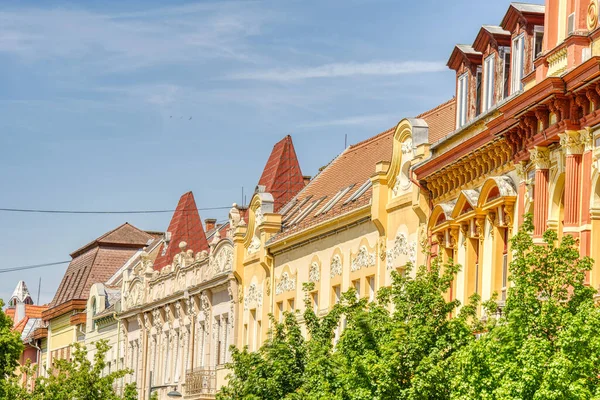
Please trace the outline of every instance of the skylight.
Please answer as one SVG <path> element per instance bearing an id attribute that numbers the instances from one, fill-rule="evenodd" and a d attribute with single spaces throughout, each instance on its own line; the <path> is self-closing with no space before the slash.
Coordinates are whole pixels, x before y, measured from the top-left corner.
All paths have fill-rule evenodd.
<path id="1" fill-rule="evenodd" d="M 317 200 L 316 200 L 305 208 L 298 216 L 289 223 L 289 225 L 294 225 L 299 223 L 300 222 L 311 212 L 326 198 L 324 197 L 321 198 Z"/>
<path id="2" fill-rule="evenodd" d="M 350 189 L 355 185 L 353 184 L 341 190 L 331 199 L 324 206 L 324 207 L 319 210 L 315 215 L 316 216 L 326 213 L 345 195 L 347 194 Z"/>
<path id="3" fill-rule="evenodd" d="M 312 198 L 312 195 L 310 195 L 305 198 L 294 208 L 290 211 L 288 215 L 285 215 L 285 216 L 282 221 L 284 225 Z"/>
<path id="4" fill-rule="evenodd" d="M 356 200 L 366 192 L 372 186 L 372 182 L 369 178 L 364 184 L 359 187 L 357 191 L 344 202 L 344 205 L 352 201 Z"/>

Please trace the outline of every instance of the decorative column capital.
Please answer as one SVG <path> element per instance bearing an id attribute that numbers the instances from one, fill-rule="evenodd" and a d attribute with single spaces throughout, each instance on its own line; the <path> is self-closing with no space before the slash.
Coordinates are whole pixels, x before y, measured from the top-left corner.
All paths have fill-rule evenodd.
<path id="1" fill-rule="evenodd" d="M 584 145 L 580 131 L 567 130 L 563 133 L 559 134 L 560 140 L 560 145 L 566 149 L 567 155 L 573 155 L 582 154 L 584 150 Z"/>
<path id="2" fill-rule="evenodd" d="M 515 164 L 515 170 L 520 181 L 520 182 L 524 182 L 526 180 L 527 176 L 526 163 L 525 161 L 518 162 L 520 163 Z"/>
<path id="3" fill-rule="evenodd" d="M 548 147 L 537 146 L 530 150 L 530 159 L 534 165 L 537 170 L 544 170 L 550 168 L 550 155 Z"/>
<path id="4" fill-rule="evenodd" d="M 580 131 L 580 139 L 584 147 L 584 151 L 589 151 L 593 150 L 593 136 L 591 128 L 587 127 L 586 128 Z"/>

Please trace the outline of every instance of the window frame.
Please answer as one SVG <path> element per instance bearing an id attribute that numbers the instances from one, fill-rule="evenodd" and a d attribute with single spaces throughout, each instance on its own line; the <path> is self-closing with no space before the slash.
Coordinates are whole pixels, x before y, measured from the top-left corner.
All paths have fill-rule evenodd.
<path id="1" fill-rule="evenodd" d="M 468 115 L 468 108 L 469 78 L 469 72 L 467 71 L 457 77 L 457 108 L 456 127 L 457 129 L 465 125 L 467 121 Z"/>
<path id="2" fill-rule="evenodd" d="M 511 46 L 511 94 L 513 94 L 521 91 L 523 88 L 522 80 L 524 76 L 524 66 L 525 68 L 524 60 L 524 56 L 525 49 L 524 44 L 525 40 L 525 33 L 521 33 L 515 37 L 512 41 Z"/>
<path id="3" fill-rule="evenodd" d="M 483 92 L 483 103 L 482 112 L 485 112 L 492 108 L 495 104 L 495 61 L 495 54 L 491 53 L 484 61 L 483 72 L 484 77 Z"/>

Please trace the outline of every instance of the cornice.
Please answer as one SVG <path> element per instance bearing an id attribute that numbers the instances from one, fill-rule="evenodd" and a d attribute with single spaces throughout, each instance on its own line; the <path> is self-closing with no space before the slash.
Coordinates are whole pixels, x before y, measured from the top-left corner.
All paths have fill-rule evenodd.
<path id="1" fill-rule="evenodd" d="M 46 321 L 71 311 L 78 310 L 84 310 L 87 304 L 87 300 L 83 299 L 74 299 L 54 307 L 50 308 L 42 313 L 42 320 Z"/>

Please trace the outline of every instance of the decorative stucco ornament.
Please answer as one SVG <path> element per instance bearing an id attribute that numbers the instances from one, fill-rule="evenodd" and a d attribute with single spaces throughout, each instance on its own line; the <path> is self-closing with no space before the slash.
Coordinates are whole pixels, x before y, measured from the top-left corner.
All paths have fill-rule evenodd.
<path id="1" fill-rule="evenodd" d="M 233 249 L 229 246 L 225 246 L 220 249 L 214 257 L 211 256 L 209 263 L 209 270 L 214 274 L 216 274 L 232 270 L 233 258 Z"/>
<path id="2" fill-rule="evenodd" d="M 290 276 L 288 272 L 284 272 L 276 286 L 276 295 L 278 295 L 287 291 L 295 290 L 296 286 L 296 280 Z"/>
<path id="3" fill-rule="evenodd" d="M 333 278 L 336 276 L 342 275 L 342 262 L 341 257 L 337 254 L 335 255 L 334 255 L 331 261 L 330 268 L 330 277 Z"/>
<path id="4" fill-rule="evenodd" d="M 252 239 L 247 251 L 249 255 L 255 254 L 259 250 L 261 246 L 261 242 L 259 238 L 256 236 L 255 235 Z"/>
<path id="5" fill-rule="evenodd" d="M 133 284 L 130 289 L 129 292 L 128 296 L 126 298 L 126 303 L 128 308 L 132 308 L 136 306 L 141 304 L 143 292 L 141 282 L 140 284 L 139 281 Z"/>
<path id="6" fill-rule="evenodd" d="M 309 281 L 312 282 L 318 282 L 320 279 L 320 268 L 318 262 L 315 261 L 311 263 L 309 270 Z"/>
<path id="7" fill-rule="evenodd" d="M 255 304 L 257 307 L 262 305 L 262 290 L 255 283 L 251 283 L 248 289 L 248 292 L 244 300 L 244 309 L 247 310 L 251 307 L 250 306 Z"/>
<path id="8" fill-rule="evenodd" d="M 409 261 L 414 265 L 416 262 L 416 242 L 414 241 L 409 243 L 409 242 L 405 234 L 400 231 L 396 236 L 393 247 L 387 251 L 386 265 L 387 269 L 393 269 L 394 261 L 398 256 L 403 255 L 408 256 Z"/>
<path id="9" fill-rule="evenodd" d="M 210 302 L 208 297 L 203 291 L 200 298 L 200 302 L 201 310 L 204 314 L 206 321 L 209 317 L 210 313 Z"/>
<path id="10" fill-rule="evenodd" d="M 592 30 L 596 29 L 598 22 L 598 1 L 596 0 L 591 0 L 588 6 L 587 13 L 587 19 L 586 17 L 587 26 L 588 30 L 592 31 Z"/>
<path id="11" fill-rule="evenodd" d="M 551 163 L 550 159 L 550 155 L 548 149 L 543 147 L 536 147 L 530 150 L 530 158 L 534 165 L 536 169 L 549 169 Z"/>
<path id="12" fill-rule="evenodd" d="M 362 245 L 359 249 L 351 264 L 351 271 L 356 271 L 362 268 L 367 268 L 375 265 L 375 253 L 369 253 L 366 246 Z"/>

